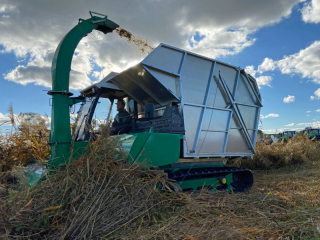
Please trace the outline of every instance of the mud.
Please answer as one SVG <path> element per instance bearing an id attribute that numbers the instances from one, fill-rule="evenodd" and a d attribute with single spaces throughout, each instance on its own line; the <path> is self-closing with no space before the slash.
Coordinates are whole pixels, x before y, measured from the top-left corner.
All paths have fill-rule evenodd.
<path id="1" fill-rule="evenodd" d="M 115 29 L 115 31 L 121 38 L 125 38 L 128 42 L 134 44 L 141 53 L 147 53 L 147 54 L 151 53 L 154 49 L 154 47 L 150 46 L 147 41 L 147 40 L 137 35 L 135 35 L 128 31 L 122 28 L 119 28 Z"/>

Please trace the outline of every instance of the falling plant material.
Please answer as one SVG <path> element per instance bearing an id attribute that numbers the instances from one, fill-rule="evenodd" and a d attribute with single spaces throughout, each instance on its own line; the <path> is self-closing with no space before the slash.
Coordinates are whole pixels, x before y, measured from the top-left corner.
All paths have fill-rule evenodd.
<path id="1" fill-rule="evenodd" d="M 147 53 L 147 54 L 151 53 L 154 49 L 154 47 L 150 46 L 147 41 L 147 40 L 139 36 L 135 35 L 128 31 L 124 29 L 119 27 L 120 28 L 115 29 L 115 32 L 122 38 L 126 38 L 126 39 L 129 43 L 133 43 L 141 53 Z"/>

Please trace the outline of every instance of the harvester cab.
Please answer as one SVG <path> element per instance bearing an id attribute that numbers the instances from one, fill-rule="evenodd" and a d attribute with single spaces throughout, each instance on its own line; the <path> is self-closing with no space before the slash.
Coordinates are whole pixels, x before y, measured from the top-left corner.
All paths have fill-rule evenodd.
<path id="1" fill-rule="evenodd" d="M 56 51 L 52 66 L 53 90 L 48 93 L 52 95 L 52 121 L 50 137 L 51 155 L 48 166 L 52 169 L 66 165 L 71 159 L 76 159 L 84 153 L 87 145 L 99 136 L 99 124 L 106 124 L 112 117 L 111 111 L 115 99 L 125 99 L 127 110 L 130 115 L 130 120 L 116 136 L 110 136 L 121 143 L 129 163 L 142 162 L 148 166 L 157 167 L 165 171 L 170 179 L 174 180 L 183 189 L 195 189 L 206 187 L 216 190 L 223 189 L 230 191 L 245 191 L 253 185 L 253 175 L 249 169 L 224 166 L 227 160 L 241 157 L 252 158 L 255 148 L 261 105 L 261 97 L 256 80 L 242 69 L 228 64 L 161 43 L 140 63 L 120 73 L 109 74 L 105 79 L 83 90 L 80 97 L 72 98 L 69 89 L 69 75 L 72 57 L 75 49 L 81 38 L 94 29 L 108 33 L 119 26 L 104 17 L 91 16 L 91 19 L 83 20 L 63 38 Z M 75 126 L 71 135 L 69 107 L 77 102 L 81 104 Z"/>

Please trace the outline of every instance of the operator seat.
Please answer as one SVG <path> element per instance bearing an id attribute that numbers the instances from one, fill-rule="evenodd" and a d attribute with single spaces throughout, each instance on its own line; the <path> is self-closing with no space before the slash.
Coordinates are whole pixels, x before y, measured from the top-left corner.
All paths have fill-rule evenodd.
<path id="1" fill-rule="evenodd" d="M 154 118 L 154 112 L 155 114 L 154 105 L 153 103 L 147 103 L 145 106 L 145 118 L 150 119 Z"/>

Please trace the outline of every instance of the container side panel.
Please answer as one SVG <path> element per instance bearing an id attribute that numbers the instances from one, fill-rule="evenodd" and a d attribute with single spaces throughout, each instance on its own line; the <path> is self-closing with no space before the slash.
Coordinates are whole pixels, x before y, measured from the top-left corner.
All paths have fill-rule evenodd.
<path id="1" fill-rule="evenodd" d="M 258 108 L 245 106 L 239 105 L 238 106 L 239 110 L 243 120 L 247 129 L 254 129 L 255 127 L 256 116 L 258 111 Z"/>
<path id="2" fill-rule="evenodd" d="M 202 108 L 198 107 L 188 106 L 184 106 L 185 126 L 186 131 L 185 138 L 186 136 L 187 149 L 189 150 L 193 149 L 193 145 L 194 143 L 197 130 L 197 127 L 199 124 L 200 117 Z"/>
<path id="3" fill-rule="evenodd" d="M 239 78 L 239 81 L 236 96 L 235 100 L 238 102 L 240 102 L 250 104 L 254 104 L 254 105 L 258 104 L 258 102 L 253 92 L 248 83 L 248 81 L 246 77 L 242 74 L 241 74 Z"/>
<path id="4" fill-rule="evenodd" d="M 218 78 L 217 76 L 214 76 L 209 92 L 207 105 L 210 106 L 222 108 L 224 108 L 228 105 L 227 100 L 228 99 L 223 90 L 220 84 L 218 84 L 219 79 Z"/>
<path id="5" fill-rule="evenodd" d="M 228 118 L 230 114 L 230 112 L 226 111 L 216 110 L 210 109 L 206 109 L 204 114 L 202 126 L 202 131 L 227 131 L 227 128 Z"/>
<path id="6" fill-rule="evenodd" d="M 249 135 L 252 141 L 254 140 L 255 132 L 254 130 L 248 130 Z"/>
<path id="7" fill-rule="evenodd" d="M 223 142 L 225 137 L 225 133 L 219 132 L 213 132 L 201 131 L 201 132 L 197 146 L 196 151 L 196 153 L 200 155 L 200 156 L 204 154 L 208 155 L 209 154 L 221 153 L 223 148 Z"/>
<path id="8" fill-rule="evenodd" d="M 198 57 L 187 55 L 184 63 L 184 67 L 182 73 L 182 85 L 184 98 L 184 102 L 191 103 L 200 104 L 204 104 L 204 100 L 207 87 L 210 75 L 210 71 L 212 66 L 212 62 Z M 197 126 L 192 126 L 195 127 Z"/>
<path id="9" fill-rule="evenodd" d="M 239 122 L 236 118 L 235 113 L 232 117 L 231 121 L 230 128 L 240 128 L 241 126 Z"/>
<path id="10" fill-rule="evenodd" d="M 219 72 L 220 72 L 224 79 L 231 93 L 233 92 L 235 85 L 235 81 L 237 76 L 237 72 L 236 69 L 232 68 L 233 67 L 226 66 L 218 63 L 216 66 L 215 70 L 214 75 L 218 80 L 219 76 Z"/>
<path id="11" fill-rule="evenodd" d="M 165 73 L 158 70 L 152 69 L 150 67 L 150 73 L 151 71 L 152 75 L 156 77 L 163 85 L 177 96 L 178 96 L 178 88 L 177 90 L 178 82 L 177 84 L 178 79 L 175 77 L 171 75 Z"/>
<path id="12" fill-rule="evenodd" d="M 162 46 L 155 49 L 148 57 L 144 62 L 146 64 L 154 66 L 165 70 L 169 72 L 172 72 L 178 74 L 178 72 L 183 55 L 183 52 L 178 51 L 173 49 Z"/>
<path id="13" fill-rule="evenodd" d="M 249 151 L 249 147 L 245 138 L 243 131 L 240 129 L 230 129 L 228 138 L 226 152 L 247 152 Z"/>

